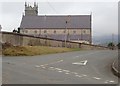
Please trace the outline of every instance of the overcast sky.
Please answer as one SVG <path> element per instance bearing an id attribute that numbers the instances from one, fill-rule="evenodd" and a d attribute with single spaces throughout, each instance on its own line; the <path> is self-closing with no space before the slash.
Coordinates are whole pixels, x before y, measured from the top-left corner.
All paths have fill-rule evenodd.
<path id="1" fill-rule="evenodd" d="M 92 2 L 89 1 L 89 3 L 87 0 L 84 2 L 81 0 L 81 2 L 72 2 L 68 1 L 64 2 L 51 2 L 50 0 L 46 0 L 43 2 L 42 2 L 44 0 L 41 0 L 41 2 L 38 1 L 37 0 L 39 7 L 39 15 L 53 15 L 51 14 L 58 15 L 63 15 L 61 14 L 69 15 L 73 15 L 75 14 L 80 15 L 87 14 L 91 14 L 92 11 L 92 30 L 93 36 L 109 35 L 112 34 L 118 34 L 118 2 L 114 0 L 108 0 L 110 1 L 104 0 L 107 2 L 99 2 L 101 1 L 102 0 L 98 0 L 99 1 L 98 3 L 97 0 L 96 0 L 92 0 Z M 0 2 L 0 23 L 2 26 L 2 30 L 5 31 L 11 31 L 15 28 L 16 29 L 20 26 L 21 18 L 22 20 L 22 15 L 24 11 L 24 2 L 9 2 L 4 0 L 4 2 Z M 29 4 L 33 5 L 32 1 L 31 3 L 30 1 Z"/>

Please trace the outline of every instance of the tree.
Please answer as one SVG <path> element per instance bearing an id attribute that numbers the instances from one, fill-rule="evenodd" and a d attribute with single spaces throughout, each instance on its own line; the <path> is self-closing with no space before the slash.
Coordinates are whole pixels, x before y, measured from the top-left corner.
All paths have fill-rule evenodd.
<path id="1" fill-rule="evenodd" d="M 18 33 L 18 31 L 14 29 L 13 31 L 14 33 Z"/>
<path id="2" fill-rule="evenodd" d="M 111 43 L 108 43 L 108 47 L 113 50 L 115 46 L 113 42 L 109 42 Z"/>
<path id="3" fill-rule="evenodd" d="M 18 33 L 20 33 L 20 28 L 18 28 Z"/>

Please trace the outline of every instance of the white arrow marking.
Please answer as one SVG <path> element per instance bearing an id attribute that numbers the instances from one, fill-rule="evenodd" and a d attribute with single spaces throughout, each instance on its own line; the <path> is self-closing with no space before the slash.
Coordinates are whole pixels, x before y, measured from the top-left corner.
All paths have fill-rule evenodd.
<path id="1" fill-rule="evenodd" d="M 71 64 L 82 65 L 86 65 L 88 61 L 86 60 L 84 61 L 82 61 L 73 63 Z"/>

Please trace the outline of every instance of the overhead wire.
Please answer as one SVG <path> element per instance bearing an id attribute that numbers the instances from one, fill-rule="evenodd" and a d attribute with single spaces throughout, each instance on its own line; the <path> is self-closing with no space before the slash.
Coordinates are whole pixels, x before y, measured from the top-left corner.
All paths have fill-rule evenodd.
<path id="1" fill-rule="evenodd" d="M 47 1 L 47 3 L 53 11 L 57 14 L 58 14 L 58 10 L 57 12 L 56 9 L 52 6 L 50 2 Z"/>

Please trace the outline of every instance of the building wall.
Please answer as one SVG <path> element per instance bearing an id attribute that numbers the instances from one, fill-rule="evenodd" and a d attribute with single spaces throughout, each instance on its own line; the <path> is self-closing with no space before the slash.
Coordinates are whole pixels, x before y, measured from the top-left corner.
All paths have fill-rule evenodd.
<path id="1" fill-rule="evenodd" d="M 30 34 L 39 34 L 44 35 L 49 34 L 67 34 L 65 33 L 74 34 L 90 34 L 90 29 L 66 29 L 68 30 L 64 29 L 21 29 L 21 32 L 19 33 Z M 45 33 L 45 31 L 46 31 L 46 32 Z M 56 33 L 55 32 L 56 30 Z"/>
<path id="2" fill-rule="evenodd" d="M 28 29 L 21 29 L 20 33 L 29 35 L 40 36 L 50 38 L 61 40 L 65 40 L 66 39 L 67 41 L 67 37 L 69 41 L 70 40 L 80 42 L 90 43 L 91 39 L 91 36 L 90 29 L 61 29 L 63 28 L 59 29 L 30 29 L 26 28 Z"/>
<path id="3" fill-rule="evenodd" d="M 39 15 L 38 14 L 38 6 L 34 4 L 34 7 L 30 6 L 26 4 L 25 5 L 25 17 L 27 15 L 28 16 L 32 16 L 30 15 L 35 16 Z"/>

